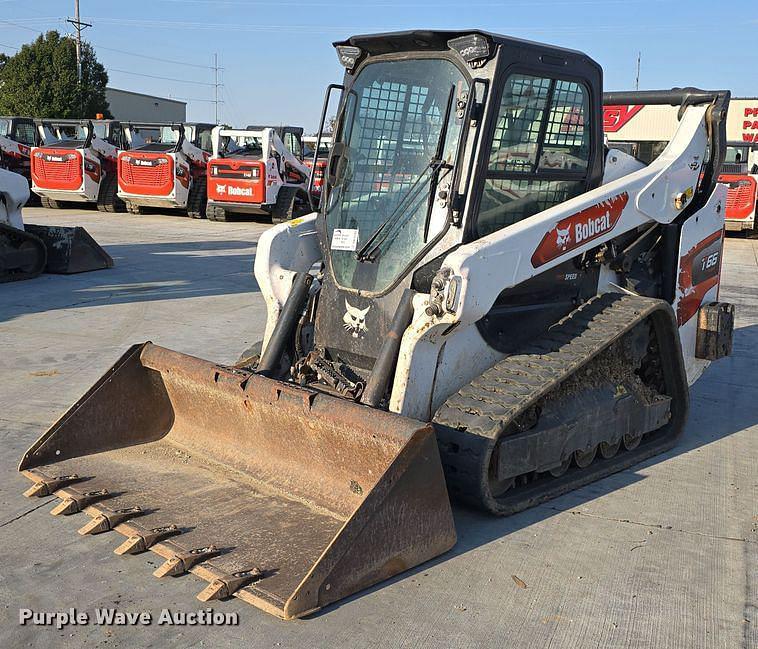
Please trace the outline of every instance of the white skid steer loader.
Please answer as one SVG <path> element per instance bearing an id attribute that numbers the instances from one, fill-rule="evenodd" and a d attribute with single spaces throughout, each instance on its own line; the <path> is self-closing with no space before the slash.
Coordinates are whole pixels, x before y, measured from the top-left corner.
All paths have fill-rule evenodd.
<path id="1" fill-rule="evenodd" d="M 308 180 L 312 172 L 302 160 L 302 146 L 296 144 L 298 156 L 284 143 L 285 138 L 292 145 L 302 133 L 302 127 L 249 127 L 245 129 L 230 129 L 218 126 L 213 131 L 213 156 L 208 164 L 208 219 L 226 221 L 234 214 L 270 215 L 272 223 L 278 223 L 307 214 L 310 210 L 307 191 Z"/>
<path id="2" fill-rule="evenodd" d="M 28 179 L 19 174 L 0 167 L 0 283 L 34 278 L 42 272 L 68 274 L 109 268 L 113 267 L 113 260 L 82 227 L 47 226 L 24 224 L 21 207 L 28 201 L 29 193 Z"/>
<path id="3" fill-rule="evenodd" d="M 455 545 L 456 536 L 448 496 L 498 515 L 509 514 L 608 475 L 672 447 L 685 428 L 689 386 L 711 361 L 730 353 L 734 309 L 718 300 L 726 193 L 716 182 L 724 153 L 724 122 L 730 93 L 684 89 L 646 93 L 647 101 L 681 105 L 680 127 L 665 152 L 648 167 L 602 144 L 602 68 L 582 53 L 483 32 L 416 31 L 354 37 L 335 45 L 346 79 L 328 90 L 341 93 L 320 212 L 269 229 L 258 242 L 254 271 L 269 311 L 264 340 L 234 367 L 210 363 L 145 342 L 132 348 L 24 455 L 19 469 L 33 482 L 27 494 L 61 498 L 53 513 L 85 512 L 91 517 L 81 533 L 114 530 L 125 538 L 117 553 L 151 550 L 167 560 L 155 575 L 191 573 L 210 583 L 198 596 L 203 600 L 232 595 L 284 618 L 300 617 L 437 556 Z M 605 99 L 631 104 L 626 92 Z"/>

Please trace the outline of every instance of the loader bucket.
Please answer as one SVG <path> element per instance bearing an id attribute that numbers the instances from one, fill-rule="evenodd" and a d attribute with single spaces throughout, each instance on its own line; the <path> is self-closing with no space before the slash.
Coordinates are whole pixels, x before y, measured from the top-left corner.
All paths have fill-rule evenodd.
<path id="1" fill-rule="evenodd" d="M 25 230 L 39 237 L 45 244 L 47 251 L 47 264 L 44 272 L 60 274 L 70 274 L 104 269 L 113 267 L 113 260 L 108 254 L 88 233 L 83 227 L 46 226 L 29 224 L 24 225 Z"/>
<path id="2" fill-rule="evenodd" d="M 210 583 L 198 596 L 202 600 L 235 596 L 281 618 L 300 617 L 441 554 L 454 545 L 456 536 L 433 428 L 421 422 L 238 369 L 217 365 L 148 343 L 133 347 L 56 423 L 25 453 L 19 468 L 34 483 L 25 495 L 57 495 L 61 500 L 53 512 L 65 514 L 83 510 L 92 517 L 80 534 L 114 530 L 123 536 L 117 554 L 150 550 L 167 560 L 154 574 L 176 575 L 189 571 Z"/>

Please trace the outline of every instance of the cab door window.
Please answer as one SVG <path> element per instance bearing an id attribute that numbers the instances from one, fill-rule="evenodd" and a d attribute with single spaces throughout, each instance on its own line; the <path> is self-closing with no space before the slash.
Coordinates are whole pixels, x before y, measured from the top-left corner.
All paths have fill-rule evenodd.
<path id="1" fill-rule="evenodd" d="M 15 125 L 14 134 L 13 139 L 25 145 L 34 146 L 36 142 L 36 130 L 34 125 L 29 123 L 20 123 Z"/>
<path id="2" fill-rule="evenodd" d="M 589 97 L 585 86 L 579 82 L 555 79 L 518 73 L 510 76 L 506 81 L 495 126 L 480 208 L 476 221 L 476 235 L 481 237 L 518 222 L 585 191 L 591 146 L 589 123 Z"/>

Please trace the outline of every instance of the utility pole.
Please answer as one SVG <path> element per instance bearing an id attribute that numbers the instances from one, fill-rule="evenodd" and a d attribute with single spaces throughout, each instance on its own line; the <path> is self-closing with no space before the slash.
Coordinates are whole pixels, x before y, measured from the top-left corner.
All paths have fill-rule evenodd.
<path id="1" fill-rule="evenodd" d="M 214 63 L 212 67 L 214 74 L 214 98 L 215 120 L 216 125 L 220 124 L 219 110 L 219 104 L 222 103 L 219 99 L 219 90 L 222 85 L 219 80 L 219 72 L 223 69 L 218 66 L 218 54 L 214 52 Z"/>
<path id="2" fill-rule="evenodd" d="M 82 90 L 82 50 L 81 35 L 82 29 L 93 26 L 89 23 L 85 23 L 80 20 L 80 13 L 79 0 L 75 0 L 75 17 L 72 21 L 70 18 L 66 21 L 70 23 L 76 28 L 76 48 L 77 70 L 77 76 L 79 88 L 80 102 L 80 113 L 83 113 L 83 106 L 84 100 Z"/>
<path id="3" fill-rule="evenodd" d="M 641 52 L 642 51 L 638 52 L 637 65 L 636 79 L 635 86 L 635 90 L 639 90 L 640 69 L 641 63 Z"/>
<path id="4" fill-rule="evenodd" d="M 79 0 L 75 0 L 75 17 L 72 21 L 70 18 L 66 21 L 75 26 L 77 34 L 76 39 L 77 76 L 80 85 L 82 81 L 81 39 L 81 33 L 82 29 L 93 26 L 91 24 L 82 22 L 80 19 L 80 11 Z"/>

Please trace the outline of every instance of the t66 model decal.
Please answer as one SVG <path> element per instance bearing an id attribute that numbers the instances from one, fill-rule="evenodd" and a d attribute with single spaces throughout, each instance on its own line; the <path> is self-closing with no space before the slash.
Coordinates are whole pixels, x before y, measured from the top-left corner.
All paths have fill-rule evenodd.
<path id="1" fill-rule="evenodd" d="M 687 322 L 699 309 L 706 293 L 719 282 L 723 236 L 723 230 L 718 230 L 697 244 L 685 255 L 681 257 L 679 267 L 678 288 L 680 296 L 677 306 L 677 319 L 680 327 Z"/>
<path id="2" fill-rule="evenodd" d="M 532 256 L 531 260 L 532 266 L 536 268 L 612 230 L 618 221 L 629 198 L 628 193 L 624 192 L 618 195 L 594 205 L 561 220 L 549 231 L 545 235 Z"/>

